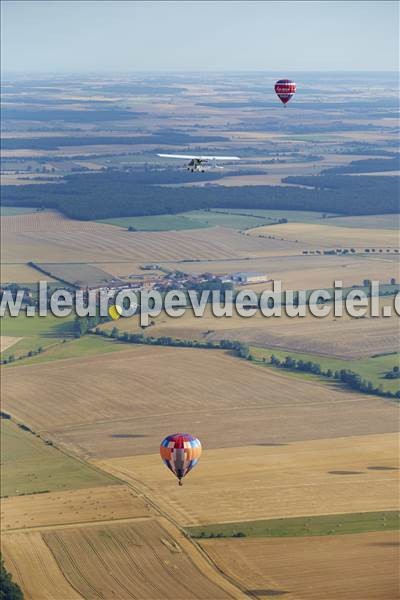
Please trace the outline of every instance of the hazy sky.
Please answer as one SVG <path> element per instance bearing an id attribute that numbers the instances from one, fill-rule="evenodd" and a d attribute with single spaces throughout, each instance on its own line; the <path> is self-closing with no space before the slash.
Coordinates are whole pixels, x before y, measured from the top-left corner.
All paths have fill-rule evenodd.
<path id="1" fill-rule="evenodd" d="M 399 4 L 395 1 L 236 1 L 176 1 L 42 0 L 2 0 L 2 66 L 5 71 L 38 71 L 66 72 L 70 71 L 207 70 L 252 70 L 275 71 L 314 70 L 396 70 L 399 47 Z"/>

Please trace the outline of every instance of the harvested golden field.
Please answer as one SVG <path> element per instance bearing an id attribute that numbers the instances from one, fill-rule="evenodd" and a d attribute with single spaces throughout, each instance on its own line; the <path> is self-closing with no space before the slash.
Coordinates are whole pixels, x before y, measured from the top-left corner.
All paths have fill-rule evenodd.
<path id="1" fill-rule="evenodd" d="M 103 233 L 111 227 L 89 221 L 82 221 L 69 219 L 57 211 L 46 210 L 44 211 L 37 211 L 24 214 L 8 216 L 2 216 L 0 220 L 2 233 L 6 235 L 12 233 L 20 234 L 34 232 L 39 232 L 46 233 L 50 231 L 62 233 L 77 232 L 96 232 Z"/>
<path id="2" fill-rule="evenodd" d="M 21 588 L 26 600 L 54 600 L 56 591 L 58 600 L 83 600 L 81 594 L 71 586 L 58 565 L 51 551 L 39 532 L 31 532 L 27 533 L 10 533 L 2 535 L 2 552 L 7 568 Z"/>
<path id="3" fill-rule="evenodd" d="M 176 537 L 160 522 L 154 519 L 130 524 L 67 529 L 45 533 L 43 537 L 54 556 L 65 577 L 76 590 L 86 599 L 97 598 L 129 598 L 161 600 L 185 598 L 211 600 L 245 597 L 209 567 L 204 559 L 198 557 L 195 563 L 192 555 L 196 552 L 186 541 L 182 534 Z"/>
<path id="4" fill-rule="evenodd" d="M 222 571 L 240 583 L 246 591 L 261 599 L 271 596 L 282 597 L 288 600 L 396 600 L 400 593 L 398 573 L 399 555 L 399 532 L 373 532 L 357 534 L 332 536 L 269 539 L 219 540 L 201 541 L 201 545 Z"/>
<path id="5" fill-rule="evenodd" d="M 183 525 L 192 525 L 250 520 L 397 509 L 399 502 L 398 452 L 399 446 L 397 435 L 393 433 L 307 441 L 276 445 L 268 443 L 238 448 L 208 450 L 206 445 L 199 465 L 186 479 L 182 490 L 177 485 L 171 474 L 161 463 L 157 454 L 99 461 L 99 466 L 127 481 L 131 481 L 146 490 L 157 503 Z"/>
<path id="6" fill-rule="evenodd" d="M 400 214 L 378 214 L 376 215 L 362 215 L 342 217 L 330 217 L 327 224 L 342 227 L 377 229 L 399 229 L 400 225 Z M 384 176 L 387 172 L 383 172 L 379 173 Z"/>
<path id="7" fill-rule="evenodd" d="M 399 248 L 399 236 L 396 230 L 382 229 L 350 228 L 326 225 L 299 223 L 288 223 L 257 228 L 247 231 L 248 235 L 258 236 L 263 235 L 271 235 L 281 237 L 289 241 L 300 241 L 303 245 L 307 244 L 310 249 L 317 248 L 353 248 L 357 249 L 374 248 Z"/>
<path id="8" fill-rule="evenodd" d="M 208 350 L 127 345 L 125 350 L 91 357 L 6 368 L 2 376 L 3 396 L 3 409 L 51 439 L 84 457 L 113 457 L 153 453 L 166 433 L 179 430 L 195 431 L 207 448 L 238 446 L 271 442 L 280 443 L 296 440 L 391 432 L 396 430 L 397 406 L 392 402 L 348 392 L 341 389 L 294 378 L 278 371 L 258 366 L 220 351 Z"/>
<path id="9" fill-rule="evenodd" d="M 128 261 L 137 262 L 142 261 L 151 262 L 164 261 L 221 259 L 253 257 L 299 253 L 305 246 L 295 242 L 256 238 L 241 234 L 231 229 L 216 227 L 208 229 L 154 232 L 129 232 L 121 228 L 101 223 L 74 221 L 67 219 L 59 221 L 54 217 L 55 224 L 45 230 L 41 229 L 43 223 L 34 221 L 30 224 L 17 223 L 9 228 L 4 225 L 2 240 L 2 260 L 8 262 L 90 262 L 99 263 Z M 11 219 L 34 218 L 30 215 L 4 217 L 1 219 Z"/>
<path id="10" fill-rule="evenodd" d="M 0 270 L 0 283 L 36 283 L 40 281 L 56 281 L 51 277 L 44 274 L 24 263 L 6 263 L 2 262 Z"/>
<path id="11" fill-rule="evenodd" d="M 206 338 L 212 341 L 223 338 L 234 339 L 262 347 L 301 352 L 346 359 L 358 359 L 384 353 L 398 352 L 400 327 L 398 315 L 390 318 L 367 318 L 319 319 L 310 317 L 307 321 L 293 319 L 269 321 L 258 332 L 255 328 L 227 329 L 220 333 L 211 334 Z"/>
<path id="12" fill-rule="evenodd" d="M 1 522 L 3 530 L 18 530 L 41 527 L 48 527 L 81 522 L 108 521 L 151 516 L 149 510 L 142 499 L 126 486 L 118 485 L 95 487 L 87 489 L 48 493 L 6 498 L 2 500 Z"/>
<path id="13" fill-rule="evenodd" d="M 0 338 L 0 351 L 2 352 L 11 347 L 22 339 L 21 337 L 5 336 L 1 335 Z"/>
<path id="14" fill-rule="evenodd" d="M 305 317 L 288 317 L 283 309 L 280 317 L 264 317 L 260 311 L 248 318 L 242 317 L 233 309 L 232 317 L 215 317 L 211 308 L 208 304 L 202 317 L 196 317 L 191 310 L 187 310 L 184 315 L 178 318 L 170 317 L 166 312 L 153 319 L 155 324 L 146 329 L 146 335 L 154 337 L 169 336 L 174 338 L 217 342 L 223 339 L 236 340 L 261 347 L 301 352 L 347 359 L 356 359 L 389 352 L 397 352 L 399 347 L 400 320 L 394 309 L 394 297 L 381 297 L 380 307 L 392 307 L 392 317 L 373 317 L 358 318 L 352 317 L 343 309 L 343 317 L 334 317 L 332 304 L 330 314 L 323 318 L 317 318 L 308 311 Z M 137 315 L 118 320 L 118 328 L 122 331 L 142 333 Z M 103 328 L 111 330 L 116 323 L 107 323 Z"/>

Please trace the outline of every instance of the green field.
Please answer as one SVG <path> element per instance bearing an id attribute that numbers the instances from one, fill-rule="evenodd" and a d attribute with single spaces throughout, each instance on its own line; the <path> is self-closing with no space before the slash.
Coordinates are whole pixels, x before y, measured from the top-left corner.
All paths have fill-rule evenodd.
<path id="1" fill-rule="evenodd" d="M 331 220 L 327 221 L 323 218 L 323 213 L 311 211 L 281 210 L 257 209 L 219 209 L 218 212 L 225 212 L 232 216 L 237 214 L 244 215 L 251 215 L 255 217 L 261 217 L 267 221 L 261 224 L 268 224 L 268 222 L 274 222 L 285 217 L 290 222 L 308 223 L 327 224 L 331 224 Z M 332 213 L 325 213 L 330 217 L 337 216 Z"/>
<path id="2" fill-rule="evenodd" d="M 35 212 L 38 212 L 38 209 L 34 207 L 22 207 L 4 206 L 0 205 L 0 216 L 15 216 L 23 214 L 27 214 Z"/>
<path id="3" fill-rule="evenodd" d="M 219 226 L 233 229 L 242 230 L 256 227 L 267 224 L 277 219 L 262 215 L 261 213 L 278 212 L 280 211 L 246 211 L 229 211 L 199 210 L 173 215 L 168 214 L 140 217 L 130 217 L 109 219 L 98 221 L 125 228 L 133 227 L 138 231 L 161 231 L 176 230 L 195 229 Z M 282 215 L 286 217 L 287 213 L 282 211 Z M 309 213 L 315 215 L 320 213 Z"/>
<path id="4" fill-rule="evenodd" d="M 1 448 L 2 452 L 1 477 L 1 496 L 10 496 L 48 491 L 76 489 L 118 483 L 114 479 L 78 460 L 70 457 L 48 444 L 31 432 L 23 430 L 10 420 L 1 418 Z"/>
<path id="5" fill-rule="evenodd" d="M 371 229 L 381 229 L 396 230 L 400 228 L 400 214 L 386 214 L 384 215 L 358 216 L 346 216 L 329 218 L 323 222 L 326 225 L 331 225 L 341 227 Z"/>
<path id="6" fill-rule="evenodd" d="M 17 362 L 9 363 L 6 368 L 23 364 L 31 364 L 55 361 L 64 359 L 85 357 L 118 351 L 127 350 L 126 345 L 115 340 L 98 336 L 90 336 L 86 335 L 78 339 L 67 339 L 66 342 L 58 342 L 53 346 L 49 347 L 41 353 L 34 356 L 25 358 Z"/>
<path id="7" fill-rule="evenodd" d="M 400 513 L 396 511 L 386 511 L 384 512 L 377 512 L 357 513 L 276 519 L 216 524 L 186 528 L 191 537 L 203 539 L 213 537 L 221 538 L 242 537 L 292 537 L 315 536 L 346 534 L 400 529 Z"/>
<path id="8" fill-rule="evenodd" d="M 280 360 L 284 360 L 287 355 L 297 360 L 310 361 L 320 364 L 322 370 L 326 370 L 330 369 L 333 371 L 344 369 L 349 369 L 359 374 L 362 378 L 372 382 L 376 387 L 382 385 L 385 391 L 397 392 L 400 388 L 400 380 L 392 380 L 384 378 L 384 374 L 395 366 L 400 364 L 400 354 L 389 354 L 372 357 L 360 360 L 343 360 L 312 354 L 255 347 L 251 346 L 250 350 L 255 359 L 261 361 L 264 357 L 268 363 L 272 354 Z M 321 376 L 311 374 L 306 372 L 283 369 L 283 373 L 291 373 L 295 376 L 311 380 L 321 379 Z M 333 380 L 323 377 L 325 381 L 332 383 Z"/>
<path id="9" fill-rule="evenodd" d="M 191 219 L 205 223 L 208 227 L 213 227 L 217 226 L 240 230 L 250 229 L 259 226 L 266 225 L 270 222 L 261 214 L 257 215 L 256 213 L 260 211 L 223 210 L 211 210 L 204 211 L 192 211 L 185 214 Z"/>
<path id="10" fill-rule="evenodd" d="M 12 354 L 17 359 L 31 351 L 36 351 L 40 347 L 44 349 L 60 343 L 65 339 L 71 338 L 73 334 L 73 325 L 74 315 L 63 318 L 49 314 L 43 317 L 35 316 L 31 317 L 27 317 L 25 312 L 21 312 L 17 317 L 4 316 L 1 320 L 1 324 L 0 331 L 2 336 L 21 337 L 21 340 L 0 354 L 2 359 L 8 359 Z"/>
<path id="11" fill-rule="evenodd" d="M 125 217 L 100 220 L 97 222 L 105 223 L 125 228 L 133 227 L 138 231 L 160 231 L 179 230 L 205 228 L 209 226 L 208 224 L 204 223 L 200 220 L 195 220 L 183 215 L 177 215 L 163 214 L 159 215 L 138 217 Z"/>

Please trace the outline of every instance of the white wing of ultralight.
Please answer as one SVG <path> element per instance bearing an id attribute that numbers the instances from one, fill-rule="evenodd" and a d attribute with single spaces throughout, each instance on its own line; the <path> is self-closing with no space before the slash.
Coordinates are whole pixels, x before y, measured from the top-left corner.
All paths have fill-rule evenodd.
<path id="1" fill-rule="evenodd" d="M 179 159 L 198 160 L 205 160 L 203 161 L 209 160 L 213 161 L 222 160 L 229 160 L 231 161 L 240 160 L 240 158 L 235 156 L 212 156 L 194 155 L 190 155 L 168 154 L 157 154 L 157 156 L 164 158 L 175 158 Z"/>

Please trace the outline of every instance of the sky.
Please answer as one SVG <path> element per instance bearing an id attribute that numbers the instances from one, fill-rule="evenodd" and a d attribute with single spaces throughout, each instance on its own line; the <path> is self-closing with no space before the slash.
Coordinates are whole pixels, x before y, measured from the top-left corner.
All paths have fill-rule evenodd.
<path id="1" fill-rule="evenodd" d="M 399 41 L 399 5 L 397 1 L 372 0 L 274 1 L 204 1 L 56 0 L 2 0 L 2 72 L 44 72 L 61 73 L 91 71 L 205 71 L 209 70 L 224 71 L 258 70 L 265 71 L 389 71 L 398 69 Z"/>

